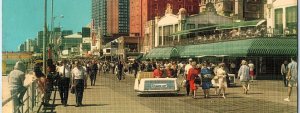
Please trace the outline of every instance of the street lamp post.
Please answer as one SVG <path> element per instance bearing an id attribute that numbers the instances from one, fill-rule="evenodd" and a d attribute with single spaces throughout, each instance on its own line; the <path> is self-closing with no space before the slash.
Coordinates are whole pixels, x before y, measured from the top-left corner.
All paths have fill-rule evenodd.
<path id="1" fill-rule="evenodd" d="M 51 51 L 50 51 L 52 54 L 52 51 L 54 56 L 53 60 L 56 60 L 57 56 L 57 51 L 56 36 L 56 32 L 55 34 L 54 29 L 55 24 L 54 22 L 57 17 L 61 18 L 65 18 L 64 17 L 63 15 L 57 16 L 53 16 L 54 10 L 54 0 L 51 0 L 51 31 L 52 31 L 50 35 L 49 42 L 51 42 L 51 46 L 49 46 L 49 47 Z M 59 26 L 60 28 L 60 25 Z"/>
<path id="2" fill-rule="evenodd" d="M 47 0 L 44 0 L 44 25 L 43 40 L 43 71 L 45 75 L 46 73 L 46 44 L 47 30 Z"/>

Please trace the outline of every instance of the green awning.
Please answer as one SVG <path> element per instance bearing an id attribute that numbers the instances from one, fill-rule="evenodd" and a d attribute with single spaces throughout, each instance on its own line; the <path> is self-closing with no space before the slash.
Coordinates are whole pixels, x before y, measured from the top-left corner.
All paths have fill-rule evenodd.
<path id="1" fill-rule="evenodd" d="M 166 47 L 162 48 L 155 48 L 150 51 L 145 57 L 145 59 L 167 59 L 179 57 L 179 55 L 177 49 L 172 47 Z"/>
<path id="2" fill-rule="evenodd" d="M 258 27 L 256 26 L 260 25 L 266 21 L 264 20 L 253 20 L 251 21 L 243 21 L 231 23 L 218 25 L 217 30 L 227 29 L 231 29 L 245 27 Z"/>
<path id="3" fill-rule="evenodd" d="M 141 60 L 143 58 L 143 54 L 139 54 L 136 58 L 136 60 Z"/>
<path id="4" fill-rule="evenodd" d="M 256 56 L 286 56 L 297 55 L 297 39 L 295 38 L 257 38 L 255 39 L 251 39 L 241 40 L 222 42 L 205 44 L 195 45 L 182 46 L 178 47 L 179 54 L 181 58 L 190 57 L 194 57 L 215 56 L 233 56 L 237 57 Z"/>

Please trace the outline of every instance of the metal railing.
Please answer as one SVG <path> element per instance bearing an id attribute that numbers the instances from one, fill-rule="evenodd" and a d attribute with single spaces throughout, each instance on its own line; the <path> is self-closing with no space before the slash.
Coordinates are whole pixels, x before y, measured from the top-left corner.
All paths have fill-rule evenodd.
<path id="1" fill-rule="evenodd" d="M 13 112 L 16 113 L 18 112 L 18 110 L 22 113 L 30 113 L 37 112 L 36 109 L 37 108 L 39 107 L 42 100 L 41 100 L 40 96 L 41 96 L 38 90 L 37 80 L 34 80 L 33 82 L 25 86 L 27 88 L 22 91 L 14 94 L 13 94 L 8 98 L 2 102 L 2 109 L 10 102 L 12 102 L 14 96 L 16 96 L 23 92 L 25 92 L 25 94 L 22 100 L 23 100 L 23 104 L 20 106 L 15 110 L 12 110 L 15 108 L 14 105 L 12 106 L 11 111 L 15 111 Z"/>
<path id="2" fill-rule="evenodd" d="M 246 39 L 257 38 L 292 38 L 297 37 L 297 32 L 289 30 L 288 32 L 286 29 L 284 33 L 279 33 L 277 29 L 271 29 L 271 31 L 261 30 L 241 30 L 240 32 L 229 30 L 221 32 L 215 33 L 214 32 L 205 34 L 200 34 L 196 33 L 192 35 L 188 35 L 184 38 L 181 38 L 180 41 L 170 39 L 173 37 L 169 37 L 170 40 L 164 40 L 164 44 L 163 45 L 159 45 L 160 47 L 169 46 L 184 45 L 197 44 L 201 44 L 218 42 L 236 40 Z"/>

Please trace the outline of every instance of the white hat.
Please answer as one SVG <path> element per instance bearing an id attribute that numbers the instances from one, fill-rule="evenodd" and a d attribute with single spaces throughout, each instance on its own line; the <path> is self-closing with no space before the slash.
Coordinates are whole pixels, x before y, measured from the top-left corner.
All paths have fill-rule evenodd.
<path id="1" fill-rule="evenodd" d="M 190 61 L 192 61 L 191 57 L 189 60 Z"/>

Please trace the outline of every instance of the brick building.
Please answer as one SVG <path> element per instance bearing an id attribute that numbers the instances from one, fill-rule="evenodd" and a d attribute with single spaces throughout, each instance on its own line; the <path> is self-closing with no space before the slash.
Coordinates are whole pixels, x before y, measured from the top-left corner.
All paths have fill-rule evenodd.
<path id="1" fill-rule="evenodd" d="M 138 45 L 143 45 L 144 39 L 145 27 L 147 23 L 147 21 L 152 20 L 154 20 L 156 16 L 157 16 L 161 17 L 165 15 L 165 11 L 168 3 L 172 7 L 172 11 L 173 13 L 177 13 L 181 7 L 187 9 L 187 13 L 190 15 L 199 13 L 199 0 L 130 0 L 130 36 L 139 36 L 141 37 L 140 44 Z"/>

